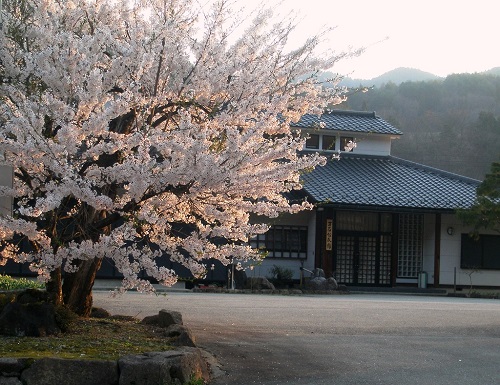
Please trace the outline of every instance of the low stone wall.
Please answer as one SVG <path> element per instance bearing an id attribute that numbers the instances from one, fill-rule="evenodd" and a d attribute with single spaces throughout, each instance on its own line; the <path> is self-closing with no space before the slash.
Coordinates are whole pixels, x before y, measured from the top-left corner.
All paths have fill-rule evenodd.
<path id="1" fill-rule="evenodd" d="M 82 360 L 69 360 L 54 358 L 45 358 L 37 360 L 21 358 L 0 358 L 0 385 L 52 385 L 56 384 L 75 385 L 151 385 L 155 384 L 176 385 L 182 385 L 194 378 L 202 378 L 207 381 L 209 380 L 209 369 L 200 349 L 192 347 L 182 347 L 176 350 L 161 352 L 154 352 L 137 355 L 130 355 L 122 357 L 116 361 Z"/>
<path id="2" fill-rule="evenodd" d="M 182 316 L 179 312 L 165 310 L 161 310 L 158 315 L 147 317 L 141 321 L 147 324 L 152 324 L 165 329 L 165 335 L 171 339 L 173 345 L 179 347 L 174 350 L 159 352 L 152 352 L 136 355 L 128 355 L 121 357 L 117 360 L 89 360 L 50 358 L 33 359 L 23 358 L 0 358 L 0 385 L 53 385 L 57 384 L 72 385 L 183 385 L 194 379 L 202 379 L 208 383 L 210 377 L 210 373 L 206 358 L 201 350 L 196 347 L 195 341 L 189 329 L 183 325 Z M 104 310 L 100 309 L 104 316 L 108 315 Z"/>

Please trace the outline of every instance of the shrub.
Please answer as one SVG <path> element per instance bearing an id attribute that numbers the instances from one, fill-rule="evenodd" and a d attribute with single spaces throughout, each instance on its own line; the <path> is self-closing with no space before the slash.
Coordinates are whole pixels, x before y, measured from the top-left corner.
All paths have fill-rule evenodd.
<path id="1" fill-rule="evenodd" d="M 276 286 L 288 285 L 289 281 L 293 279 L 293 272 L 291 269 L 282 267 L 276 265 L 272 265 L 274 266 L 269 270 L 269 272 L 272 276 L 267 278 Z"/>
<path id="2" fill-rule="evenodd" d="M 0 274 L 0 290 L 6 291 L 13 290 L 21 290 L 31 288 L 38 289 L 42 289 L 45 287 L 42 283 L 24 278 L 13 278 L 7 275 Z"/>

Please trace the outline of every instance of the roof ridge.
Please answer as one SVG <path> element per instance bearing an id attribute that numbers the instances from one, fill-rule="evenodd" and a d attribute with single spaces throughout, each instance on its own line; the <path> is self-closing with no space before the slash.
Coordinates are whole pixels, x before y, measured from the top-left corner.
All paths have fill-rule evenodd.
<path id="1" fill-rule="evenodd" d="M 377 116 L 375 111 L 359 111 L 353 110 L 333 109 L 327 109 L 322 113 L 325 114 L 336 114 L 341 115 L 362 116 L 378 118 L 380 117 L 378 116 Z"/>
<path id="2" fill-rule="evenodd" d="M 480 184 L 482 181 L 475 179 L 458 174 L 437 168 L 412 161 L 404 159 L 390 155 L 388 155 L 389 160 L 391 160 L 401 164 L 417 167 L 427 171 L 435 172 L 437 174 L 441 174 L 441 175 L 450 177 L 469 183 L 476 184 Z"/>
<path id="3" fill-rule="evenodd" d="M 307 113 L 301 116 L 297 122 L 292 122 L 290 126 L 306 129 L 316 129 L 320 128 L 325 130 L 329 130 L 362 133 L 398 135 L 402 135 L 402 132 L 394 126 L 380 117 L 374 112 L 345 110 L 339 110 L 329 109 L 320 114 L 312 113 Z"/>

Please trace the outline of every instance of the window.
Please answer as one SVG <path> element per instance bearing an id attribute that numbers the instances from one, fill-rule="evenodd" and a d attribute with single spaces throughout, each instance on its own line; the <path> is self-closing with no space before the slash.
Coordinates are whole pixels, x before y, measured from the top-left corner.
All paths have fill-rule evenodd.
<path id="1" fill-rule="evenodd" d="M 335 149 L 336 138 L 335 136 L 327 135 L 323 135 L 322 138 L 322 149 L 326 151 L 334 151 Z"/>
<path id="2" fill-rule="evenodd" d="M 398 269 L 398 277 L 403 278 L 417 278 L 422 269 L 423 249 L 423 214 L 400 214 L 399 229 L 399 246 Z"/>
<path id="3" fill-rule="evenodd" d="M 265 250 L 269 252 L 268 258 L 307 258 L 307 226 L 273 226 L 264 234 L 260 234 L 253 238 L 250 242 L 251 247 Z"/>
<path id="4" fill-rule="evenodd" d="M 461 245 L 461 269 L 500 269 L 500 236 L 492 235 L 480 235 L 478 239 L 470 237 L 468 234 L 462 234 Z"/>
<path id="5" fill-rule="evenodd" d="M 306 149 L 319 149 L 319 135 L 315 134 L 311 134 L 306 140 Z"/>
<path id="6" fill-rule="evenodd" d="M 351 143 L 354 143 L 354 138 L 352 137 L 340 137 L 340 147 L 341 151 L 347 151 L 346 147 Z M 353 150 L 352 146 L 348 151 L 350 152 Z"/>
<path id="7" fill-rule="evenodd" d="M 336 215 L 336 230 L 357 231 L 378 231 L 378 214 L 371 212 L 338 211 Z"/>

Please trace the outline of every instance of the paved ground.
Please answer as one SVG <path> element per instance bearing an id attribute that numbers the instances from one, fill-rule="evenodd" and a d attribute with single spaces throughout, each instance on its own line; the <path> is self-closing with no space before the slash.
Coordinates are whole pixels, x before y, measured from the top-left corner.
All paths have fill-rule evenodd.
<path id="1" fill-rule="evenodd" d="M 185 324 L 193 331 L 200 346 L 216 355 L 226 373 L 215 380 L 214 385 L 278 384 L 307 385 L 361 385 L 365 384 L 404 385 L 500 385 L 500 300 L 392 295 L 367 295 L 363 294 L 323 296 L 294 296 L 194 293 L 179 291 L 156 296 L 129 293 L 112 300 L 106 292 L 95 292 L 95 305 L 104 307 L 115 314 L 125 314 L 140 317 L 155 314 L 164 307 L 182 312 Z"/>

